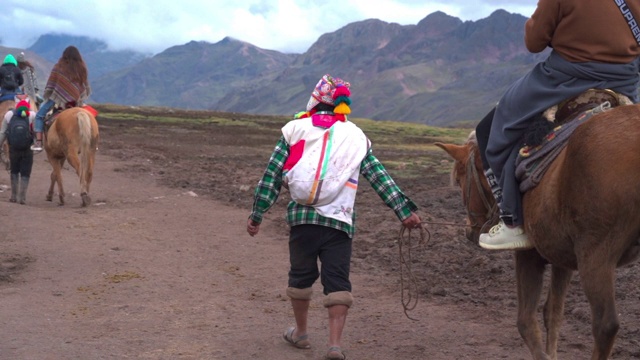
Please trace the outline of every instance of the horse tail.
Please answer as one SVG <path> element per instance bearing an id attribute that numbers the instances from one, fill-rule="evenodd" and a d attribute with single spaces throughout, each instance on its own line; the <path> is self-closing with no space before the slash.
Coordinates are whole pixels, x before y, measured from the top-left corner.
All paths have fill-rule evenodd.
<path id="1" fill-rule="evenodd" d="M 88 114 L 82 110 L 77 113 L 77 118 L 79 129 L 80 142 L 79 146 L 80 160 L 80 184 L 87 184 L 88 178 L 90 177 L 89 172 L 92 171 L 91 167 L 91 155 L 95 149 L 95 145 L 92 140 L 92 123 Z"/>

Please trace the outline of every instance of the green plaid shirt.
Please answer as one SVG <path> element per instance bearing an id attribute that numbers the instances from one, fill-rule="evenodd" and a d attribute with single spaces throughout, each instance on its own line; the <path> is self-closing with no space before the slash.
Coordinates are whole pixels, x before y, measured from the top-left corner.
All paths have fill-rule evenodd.
<path id="1" fill-rule="evenodd" d="M 369 149 L 368 153 L 361 163 L 360 174 L 364 176 L 387 206 L 392 209 L 401 221 L 409 217 L 412 211 L 416 211 L 417 207 L 399 188 L 384 167 Z M 276 201 L 281 190 L 283 167 L 289 155 L 289 146 L 282 136 L 275 147 L 263 176 L 255 190 L 255 199 L 250 219 L 258 223 L 262 222 L 263 214 L 268 211 Z M 315 224 L 334 228 L 345 232 L 352 238 L 355 232 L 355 208 L 352 217 L 352 225 L 320 215 L 313 207 L 304 205 L 291 201 L 288 205 L 286 220 L 290 226 L 305 224 Z"/>

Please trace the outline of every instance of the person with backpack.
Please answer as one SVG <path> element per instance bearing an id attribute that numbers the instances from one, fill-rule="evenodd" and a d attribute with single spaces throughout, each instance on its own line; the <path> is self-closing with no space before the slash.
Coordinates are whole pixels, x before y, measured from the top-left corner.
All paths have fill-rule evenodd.
<path id="1" fill-rule="evenodd" d="M 11 187 L 11 193 L 10 202 L 24 204 L 26 203 L 26 193 L 28 186 L 33 163 L 33 152 L 30 148 L 33 141 L 33 134 L 31 129 L 35 119 L 35 113 L 31 111 L 28 99 L 19 101 L 14 109 L 8 111 L 5 115 L 0 128 L 0 149 L 5 139 L 8 141 L 9 147 Z"/>
<path id="2" fill-rule="evenodd" d="M 323 306 L 327 309 L 329 334 L 327 359 L 341 360 L 346 359 L 341 347 L 341 339 L 348 311 L 353 302 L 349 274 L 356 215 L 354 207 L 359 175 L 364 177 L 387 206 L 391 208 L 404 227 L 414 229 L 421 227 L 420 217 L 415 213 L 417 207 L 400 189 L 377 158 L 373 155 L 369 139 L 356 125 L 347 119 L 350 109 L 350 83 L 327 74 L 318 81 L 307 104 L 307 111 L 296 114 L 295 118 L 282 128 L 282 134 L 269 161 L 267 168 L 254 193 L 254 205 L 247 223 L 247 231 L 251 237 L 258 233 L 263 216 L 276 201 L 283 186 L 288 189 L 292 200 L 288 205 L 287 222 L 290 227 L 289 242 L 290 267 L 286 292 L 292 305 L 296 326 L 288 328 L 283 335 L 285 341 L 296 348 L 307 349 L 311 347 L 307 332 L 307 318 L 312 296 L 312 286 L 319 277 L 323 286 Z M 318 259 L 322 265 L 318 271 Z"/>
<path id="3" fill-rule="evenodd" d="M 18 66 L 18 62 L 12 54 L 7 54 L 0 68 L 0 101 L 11 100 L 15 97 L 15 94 L 21 93 L 20 86 L 23 86 L 24 80 L 21 70 Z"/>
<path id="4" fill-rule="evenodd" d="M 72 107 L 81 107 L 84 100 L 88 98 L 91 93 L 91 89 L 88 80 L 88 71 L 85 63 L 78 49 L 74 46 L 69 46 L 64 50 L 62 55 L 53 68 L 46 84 L 43 97 L 45 101 L 40 106 L 36 115 L 35 126 L 35 134 L 36 140 L 31 149 L 37 152 L 42 151 L 42 133 L 44 130 L 44 119 L 48 112 L 55 106 L 64 109 Z"/>

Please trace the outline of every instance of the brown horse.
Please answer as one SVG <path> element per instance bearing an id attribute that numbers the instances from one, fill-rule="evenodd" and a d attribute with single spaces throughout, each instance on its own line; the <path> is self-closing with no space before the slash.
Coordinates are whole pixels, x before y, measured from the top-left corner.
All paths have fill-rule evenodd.
<path id="1" fill-rule="evenodd" d="M 99 138 L 98 124 L 94 116 L 88 111 L 79 107 L 74 107 L 62 111 L 48 129 L 44 141 L 44 147 L 48 159 L 52 166 L 51 182 L 46 200 L 52 201 L 55 183 L 58 182 L 59 204 L 64 206 L 64 199 L 65 195 L 62 182 L 61 170 L 66 159 L 75 170 L 79 177 L 82 202 L 83 207 L 90 205 L 91 201 L 89 190 L 93 174 L 93 169 Z"/>
<path id="2" fill-rule="evenodd" d="M 579 271 L 582 287 L 590 305 L 594 346 L 591 359 L 606 360 L 611 353 L 619 326 L 615 300 L 615 269 L 636 259 L 639 253 L 640 221 L 640 105 L 626 105 L 598 114 L 578 126 L 565 148 L 551 165 L 537 186 L 526 193 L 523 199 L 525 230 L 536 249 L 515 252 L 518 307 L 517 327 L 533 358 L 537 360 L 557 359 L 557 346 L 567 290 L 573 271 Z M 477 243 L 479 233 L 486 230 L 497 221 L 495 202 L 483 173 L 478 146 L 473 133 L 464 145 L 436 144 L 455 159 L 452 177 L 462 189 L 463 203 L 467 210 L 470 229 L 466 233 L 468 238 Z M 547 264 L 551 264 L 551 282 L 543 313 L 544 324 L 547 331 L 545 350 L 540 329 L 535 317 L 543 286 L 543 276 Z"/>

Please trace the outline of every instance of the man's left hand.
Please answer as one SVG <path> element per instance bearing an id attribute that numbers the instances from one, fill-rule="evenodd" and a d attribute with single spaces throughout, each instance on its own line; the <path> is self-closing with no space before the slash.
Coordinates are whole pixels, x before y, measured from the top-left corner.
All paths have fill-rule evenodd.
<path id="1" fill-rule="evenodd" d="M 253 221 L 254 220 L 248 219 L 247 224 L 247 232 L 248 232 L 250 236 L 252 236 L 256 235 L 259 231 L 260 224 Z"/>

